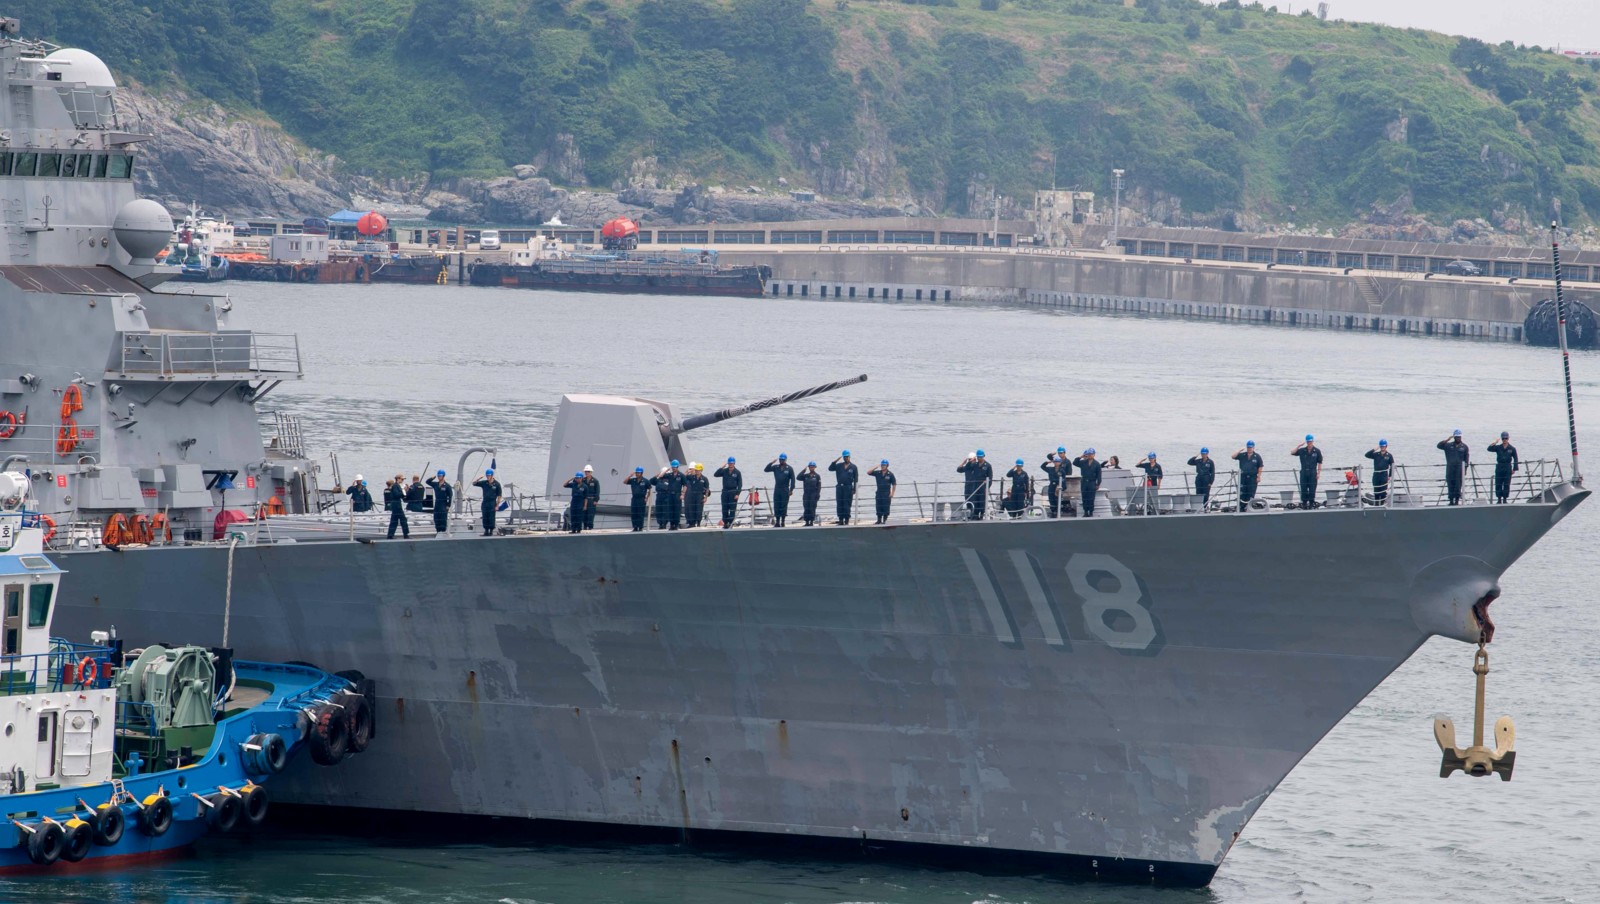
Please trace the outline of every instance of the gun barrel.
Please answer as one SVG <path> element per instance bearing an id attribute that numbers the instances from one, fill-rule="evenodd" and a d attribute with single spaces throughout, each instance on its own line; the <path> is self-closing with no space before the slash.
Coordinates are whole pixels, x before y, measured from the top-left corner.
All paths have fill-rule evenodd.
<path id="1" fill-rule="evenodd" d="M 774 406 L 785 404 L 867 381 L 868 376 L 863 374 L 856 377 L 829 383 L 777 396 L 745 405 L 709 413 L 690 416 L 682 419 L 679 426 L 680 433 Z"/>

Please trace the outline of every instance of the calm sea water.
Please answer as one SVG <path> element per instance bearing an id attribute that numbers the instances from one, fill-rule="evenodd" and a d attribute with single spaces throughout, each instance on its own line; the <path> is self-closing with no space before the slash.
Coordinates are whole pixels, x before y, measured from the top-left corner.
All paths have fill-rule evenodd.
<path id="1" fill-rule="evenodd" d="M 869 383 L 697 431 L 686 438 L 692 458 L 763 463 L 780 452 L 825 463 L 845 447 L 861 462 L 890 458 L 902 480 L 954 480 L 958 460 L 980 446 L 998 463 L 1024 456 L 1032 467 L 1059 444 L 1132 459 L 1157 450 L 1172 475 L 1201 444 L 1227 454 L 1253 437 L 1273 468 L 1306 432 L 1315 433 L 1331 465 L 1353 463 L 1382 436 L 1403 463 L 1435 463 L 1433 444 L 1459 426 L 1479 450 L 1504 428 L 1527 458 L 1567 455 L 1559 357 L 1553 351 L 1456 341 L 1127 318 L 992 306 L 588 296 L 465 288 L 229 285 L 241 326 L 299 334 L 309 377 L 263 404 L 299 413 L 319 454 L 337 453 L 345 478 L 451 467 L 465 445 L 495 446 L 501 475 L 525 491 L 542 490 L 550 427 L 562 392 L 637 394 L 678 403 L 683 414 L 714 409 L 865 372 Z M 429 847 L 411 839 L 275 832 L 251 841 L 209 840 L 190 858 L 120 873 L 0 881 L 0 900 L 242 902 L 506 902 L 510 904 L 989 902 L 1600 901 L 1600 794 L 1593 751 L 1600 747 L 1600 613 L 1595 543 L 1600 504 L 1588 503 L 1506 575 L 1498 604 L 1488 709 L 1516 718 L 1519 756 L 1515 781 L 1440 780 L 1430 720 L 1437 711 L 1471 723 L 1471 647 L 1434 639 L 1331 732 L 1260 809 L 1207 891 L 1158 890 L 864 864 L 726 856 L 664 846 L 611 848 L 462 844 Z M 1576 356 L 1579 427 L 1600 425 L 1600 356 Z"/>

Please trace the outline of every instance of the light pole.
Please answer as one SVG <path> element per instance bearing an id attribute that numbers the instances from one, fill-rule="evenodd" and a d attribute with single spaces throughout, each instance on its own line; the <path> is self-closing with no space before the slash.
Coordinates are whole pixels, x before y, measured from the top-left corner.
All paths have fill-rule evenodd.
<path id="1" fill-rule="evenodd" d="M 1113 218 L 1113 226 L 1111 236 L 1111 244 L 1116 244 L 1119 238 L 1120 216 L 1120 193 L 1125 170 L 1119 168 L 1113 170 L 1114 203 Z"/>

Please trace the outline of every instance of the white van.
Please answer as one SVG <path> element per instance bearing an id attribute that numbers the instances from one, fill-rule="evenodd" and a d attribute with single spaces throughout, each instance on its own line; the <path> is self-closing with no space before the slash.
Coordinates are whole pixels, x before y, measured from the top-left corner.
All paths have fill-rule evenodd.
<path id="1" fill-rule="evenodd" d="M 498 230 L 483 230 L 480 235 L 479 246 L 481 250 L 499 250 L 501 247 L 501 239 Z"/>

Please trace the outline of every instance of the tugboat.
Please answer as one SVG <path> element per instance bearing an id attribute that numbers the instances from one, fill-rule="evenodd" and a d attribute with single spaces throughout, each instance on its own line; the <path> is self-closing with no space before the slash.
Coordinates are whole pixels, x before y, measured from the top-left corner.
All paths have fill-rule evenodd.
<path id="1" fill-rule="evenodd" d="M 186 848 L 210 831 L 222 833 L 261 826 L 269 808 L 264 783 L 283 770 L 291 758 L 307 747 L 318 764 L 331 765 L 366 749 L 374 734 L 371 682 L 353 673 L 338 677 L 308 666 L 233 661 L 231 649 L 157 645 L 127 651 L 114 630 L 92 632 L 89 645 L 51 637 L 51 624 L 63 572 L 43 552 L 49 524 L 27 508 L 28 477 L 17 472 L 0 472 L 0 795 L 9 825 L 0 830 L 0 872 L 157 856 Z"/>
<path id="2" fill-rule="evenodd" d="M 178 278 L 183 281 L 206 282 L 220 281 L 229 277 L 230 259 L 218 251 L 222 248 L 232 246 L 235 240 L 235 229 L 233 224 L 202 215 L 197 205 L 192 203 L 189 211 L 174 232 L 172 243 L 163 262 L 179 268 Z"/>

